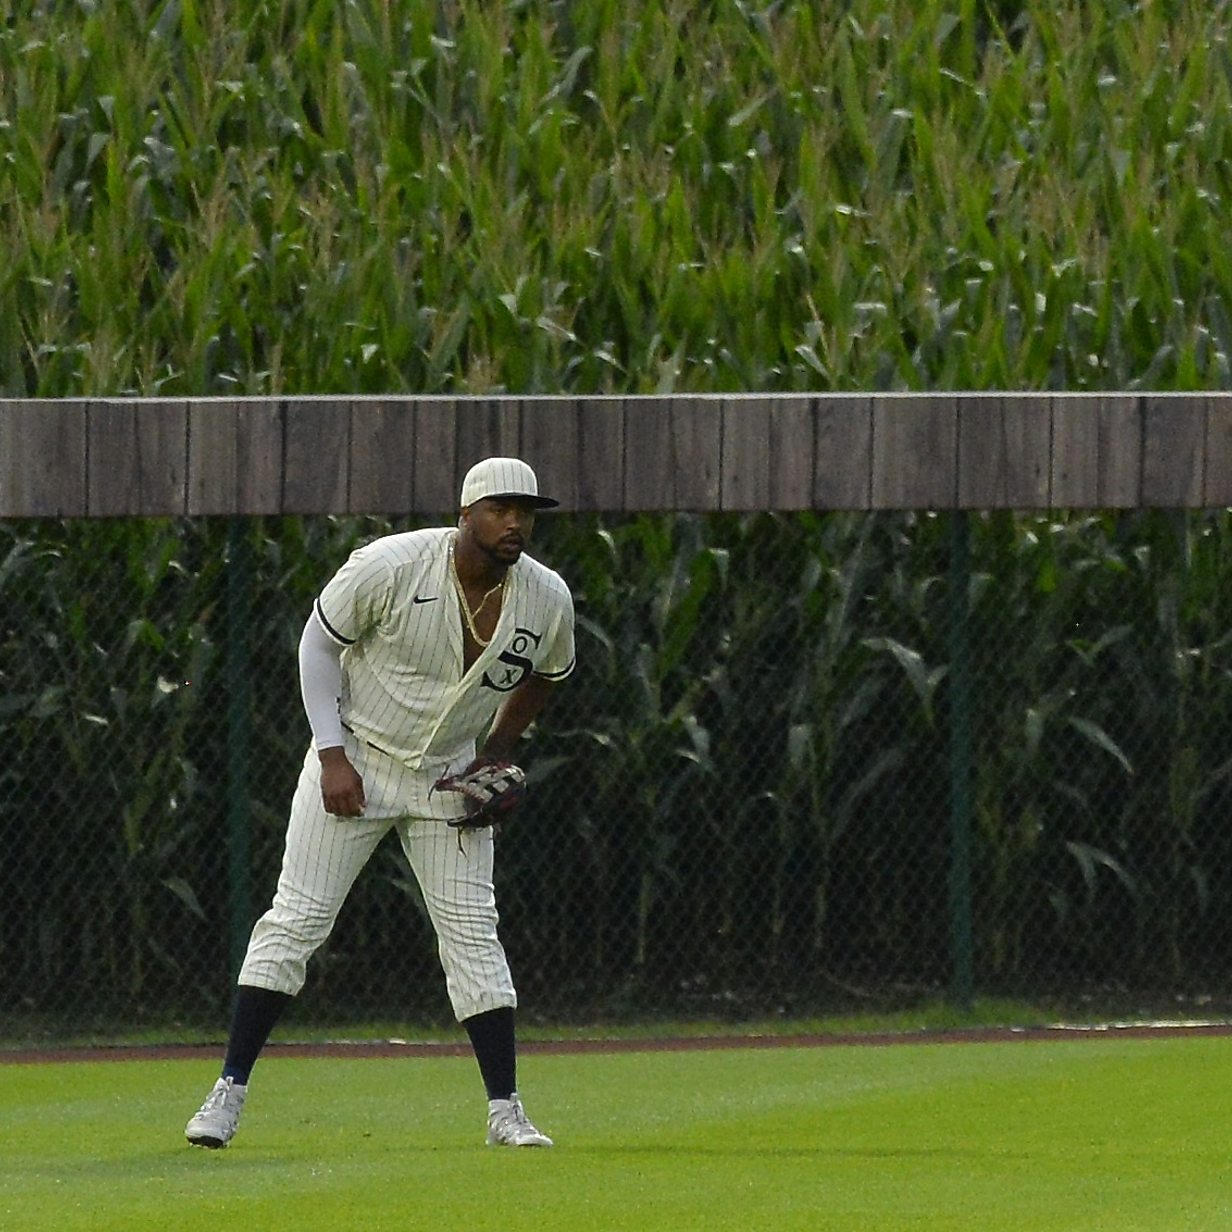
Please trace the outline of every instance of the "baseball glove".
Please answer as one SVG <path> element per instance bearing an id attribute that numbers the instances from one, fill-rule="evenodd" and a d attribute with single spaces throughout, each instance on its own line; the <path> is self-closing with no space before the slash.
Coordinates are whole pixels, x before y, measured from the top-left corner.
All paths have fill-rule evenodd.
<path id="1" fill-rule="evenodd" d="M 509 762 L 478 758 L 461 772 L 439 779 L 434 785 L 434 790 L 459 792 L 463 795 L 467 816 L 447 822 L 450 826 L 463 830 L 499 826 L 526 795 L 526 776 L 519 767 Z"/>

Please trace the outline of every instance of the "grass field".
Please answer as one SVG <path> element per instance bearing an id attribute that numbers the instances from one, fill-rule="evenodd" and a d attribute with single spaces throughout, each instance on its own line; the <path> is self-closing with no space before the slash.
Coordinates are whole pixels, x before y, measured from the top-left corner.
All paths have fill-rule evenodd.
<path id="1" fill-rule="evenodd" d="M 0 1227 L 24 1230 L 265 1230 L 465 1228 L 472 1229 L 790 1229 L 1170 1232 L 1232 1228 L 1231 1039 L 1201 1037 L 734 1050 L 526 1056 L 521 1083 L 533 1118 L 558 1140 L 553 1151 L 494 1151 L 482 1146 L 484 1110 L 472 1061 L 463 1057 L 406 1060 L 266 1058 L 256 1073 L 242 1131 L 227 1151 L 209 1152 L 186 1146 L 181 1128 L 216 1075 L 214 1062 L 148 1061 L 0 1066 Z"/>

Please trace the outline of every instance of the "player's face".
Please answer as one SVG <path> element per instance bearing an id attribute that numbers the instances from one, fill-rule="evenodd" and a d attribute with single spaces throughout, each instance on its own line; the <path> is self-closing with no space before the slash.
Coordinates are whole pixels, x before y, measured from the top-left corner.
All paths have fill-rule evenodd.
<path id="1" fill-rule="evenodd" d="M 525 500 L 498 497 L 479 500 L 470 506 L 463 514 L 464 525 L 468 526 L 473 541 L 480 550 L 497 564 L 508 566 L 516 562 L 529 542 L 535 522 L 535 507 Z"/>

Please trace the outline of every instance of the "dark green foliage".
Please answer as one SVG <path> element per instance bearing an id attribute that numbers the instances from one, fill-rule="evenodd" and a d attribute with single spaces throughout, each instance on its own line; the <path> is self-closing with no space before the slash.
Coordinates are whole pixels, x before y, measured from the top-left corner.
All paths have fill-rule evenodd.
<path id="1" fill-rule="evenodd" d="M 632 1008 L 737 1013 L 916 999 L 948 982 L 947 535 L 943 516 L 885 515 L 543 518 L 538 553 L 563 571 L 578 595 L 579 666 L 528 748 L 532 801 L 501 841 L 503 928 L 529 1006 L 548 1014 L 613 1013 Z M 4 530 L 0 656 L 0 821 L 5 837 L 1 940 L 6 1009 L 123 1008 L 128 1015 L 226 1004 L 228 903 L 225 644 L 244 636 L 254 665 L 252 779 L 242 787 L 251 817 L 254 902 L 263 907 L 274 885 L 286 809 L 307 738 L 294 671 L 295 645 L 313 593 L 349 549 L 388 523 L 288 518 L 251 525 L 257 572 L 247 611 L 231 629 L 222 598 L 228 540 L 217 522 L 18 524 Z M 972 543 L 976 978 L 981 990 L 1054 993 L 1097 986 L 1195 990 L 1222 969 L 1232 888 L 1226 736 L 1232 725 L 1229 522 L 1225 514 L 977 518 Z M 393 844 L 378 853 L 315 968 L 305 1012 L 440 1012 L 443 1004 L 433 945 L 413 884 Z"/>

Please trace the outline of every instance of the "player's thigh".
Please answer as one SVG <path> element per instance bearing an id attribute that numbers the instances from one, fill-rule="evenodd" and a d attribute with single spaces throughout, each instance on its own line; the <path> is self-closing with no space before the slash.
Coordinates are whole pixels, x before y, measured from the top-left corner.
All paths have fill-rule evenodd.
<path id="1" fill-rule="evenodd" d="M 340 903 L 392 823 L 391 819 L 339 818 L 326 812 L 320 796 L 319 778 L 306 771 L 301 777 L 292 803 L 278 888 L 279 896 L 305 899 L 320 903 Z"/>
<path id="2" fill-rule="evenodd" d="M 422 891 L 427 908 L 439 933 L 460 930 L 466 932 L 494 932 L 497 919 L 493 881 L 494 845 L 491 829 L 476 830 L 461 835 L 441 821 L 412 819 L 399 824 L 398 831 L 402 846 Z"/>

